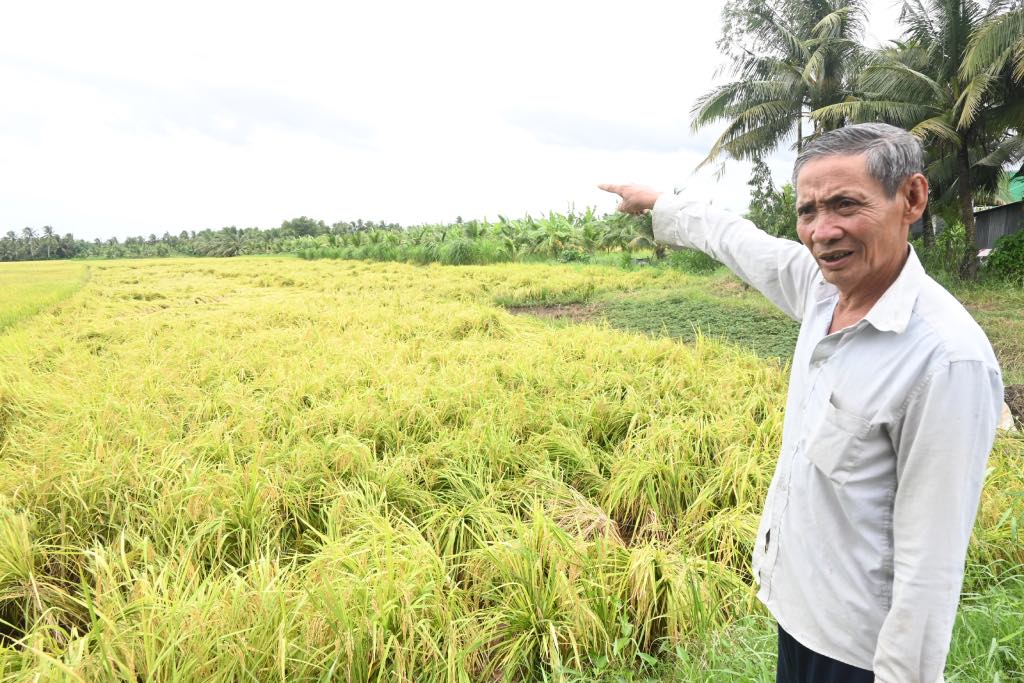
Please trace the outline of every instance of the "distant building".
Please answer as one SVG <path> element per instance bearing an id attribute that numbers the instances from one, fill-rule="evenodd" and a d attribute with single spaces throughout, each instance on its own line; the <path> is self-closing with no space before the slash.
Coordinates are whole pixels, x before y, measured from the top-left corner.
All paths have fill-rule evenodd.
<path id="1" fill-rule="evenodd" d="M 983 209 L 975 212 L 976 230 L 976 238 L 975 242 L 979 249 L 992 248 L 1000 237 L 1015 233 L 1024 228 L 1024 201 L 1017 201 L 1001 206 Z"/>
<path id="2" fill-rule="evenodd" d="M 1005 235 L 1012 234 L 1024 229 L 1024 175 L 1018 174 L 1010 181 L 1009 188 L 1012 202 L 1001 206 L 977 208 L 974 213 L 976 224 L 976 244 L 979 250 L 991 249 L 999 238 Z M 911 237 L 921 237 L 923 232 L 923 221 L 919 220 L 910 226 Z M 941 233 L 945 228 L 945 223 L 938 216 L 932 216 L 935 234 Z"/>

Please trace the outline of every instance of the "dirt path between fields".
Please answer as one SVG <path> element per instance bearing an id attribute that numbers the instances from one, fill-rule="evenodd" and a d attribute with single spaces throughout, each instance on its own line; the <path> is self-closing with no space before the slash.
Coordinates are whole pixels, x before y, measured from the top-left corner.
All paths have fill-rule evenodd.
<path id="1" fill-rule="evenodd" d="M 553 305 L 540 305 L 509 307 L 505 309 L 512 313 L 518 315 L 530 315 L 545 319 L 564 319 L 576 323 L 588 322 L 599 318 L 599 306 L 595 304 L 557 304 Z"/>

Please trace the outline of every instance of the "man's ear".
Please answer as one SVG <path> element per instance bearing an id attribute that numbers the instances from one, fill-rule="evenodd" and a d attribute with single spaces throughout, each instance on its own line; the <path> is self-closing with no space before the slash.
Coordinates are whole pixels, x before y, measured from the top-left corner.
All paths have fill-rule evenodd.
<path id="1" fill-rule="evenodd" d="M 928 201 L 928 182 L 925 176 L 919 172 L 905 179 L 900 190 L 906 202 L 905 216 L 904 221 L 911 225 L 922 217 Z"/>

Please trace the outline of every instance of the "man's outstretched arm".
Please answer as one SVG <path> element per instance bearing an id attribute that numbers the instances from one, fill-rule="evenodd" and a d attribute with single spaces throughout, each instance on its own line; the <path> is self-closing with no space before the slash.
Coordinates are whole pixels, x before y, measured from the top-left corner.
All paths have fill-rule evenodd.
<path id="1" fill-rule="evenodd" d="M 636 215 L 652 210 L 654 234 L 656 241 L 672 246 L 698 249 L 720 261 L 739 277 L 762 293 L 793 319 L 800 320 L 803 314 L 807 294 L 820 272 L 814 259 L 802 244 L 787 239 L 774 237 L 760 230 L 749 221 L 739 216 L 681 196 L 659 192 L 647 186 L 628 184 L 622 185 L 604 184 L 598 188 L 621 196 L 619 211 Z"/>

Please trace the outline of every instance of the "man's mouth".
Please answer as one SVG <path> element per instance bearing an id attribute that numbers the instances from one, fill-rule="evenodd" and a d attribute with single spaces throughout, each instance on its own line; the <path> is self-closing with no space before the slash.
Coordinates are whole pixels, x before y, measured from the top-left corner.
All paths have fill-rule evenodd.
<path id="1" fill-rule="evenodd" d="M 836 250 L 819 255 L 820 260 L 832 265 L 837 264 L 853 254 L 853 251 L 849 250 Z"/>

